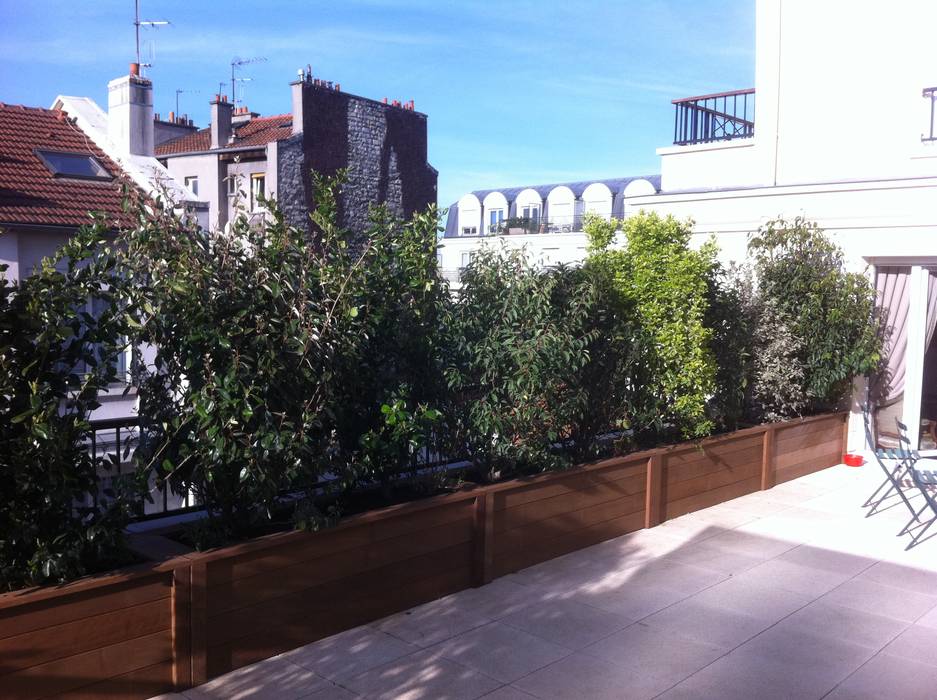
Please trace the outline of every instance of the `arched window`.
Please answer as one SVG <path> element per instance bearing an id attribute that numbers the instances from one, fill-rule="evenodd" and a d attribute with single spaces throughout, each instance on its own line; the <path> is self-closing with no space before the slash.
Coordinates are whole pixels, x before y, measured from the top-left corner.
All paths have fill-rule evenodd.
<path id="1" fill-rule="evenodd" d="M 590 212 L 606 219 L 610 218 L 612 214 L 613 195 L 608 186 L 603 183 L 592 183 L 583 190 L 582 198 L 584 203 L 584 212 L 588 213 Z"/>
<path id="2" fill-rule="evenodd" d="M 541 219 L 543 212 L 543 200 L 539 193 L 533 189 L 529 188 L 520 192 L 515 201 L 516 216 L 524 221 L 525 229 L 531 233 L 536 233 L 540 232 Z"/>
<path id="3" fill-rule="evenodd" d="M 557 186 L 550 191 L 547 197 L 547 203 L 548 231 L 553 232 L 570 232 L 574 230 L 575 219 L 574 212 L 575 195 L 569 187 L 563 186 Z"/>
<path id="4" fill-rule="evenodd" d="M 479 235 L 480 231 L 481 211 L 481 204 L 477 196 L 470 193 L 463 196 L 458 203 L 458 232 L 460 236 L 474 236 Z"/>
<path id="5" fill-rule="evenodd" d="M 508 215 L 508 205 L 506 197 L 500 192 L 495 191 L 488 194 L 483 201 L 483 205 L 485 233 L 489 235 L 496 235 L 502 232 L 504 222 Z"/>

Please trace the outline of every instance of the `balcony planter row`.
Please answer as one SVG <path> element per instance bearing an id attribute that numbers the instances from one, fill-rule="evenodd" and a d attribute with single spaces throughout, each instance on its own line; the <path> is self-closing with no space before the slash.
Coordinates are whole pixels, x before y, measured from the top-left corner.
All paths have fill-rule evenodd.
<path id="1" fill-rule="evenodd" d="M 173 689 L 182 690 L 242 666 L 387 615 L 493 579 L 519 569 L 837 464 L 844 452 L 845 414 L 831 414 L 742 430 L 706 440 L 650 450 L 585 465 L 572 470 L 474 488 L 353 516 L 331 529 L 316 533 L 286 532 L 203 553 L 188 552 L 160 537 L 144 543 L 156 561 L 119 572 L 52 587 L 0 594 L 0 687 L 3 698 L 90 697 L 144 698 Z"/>

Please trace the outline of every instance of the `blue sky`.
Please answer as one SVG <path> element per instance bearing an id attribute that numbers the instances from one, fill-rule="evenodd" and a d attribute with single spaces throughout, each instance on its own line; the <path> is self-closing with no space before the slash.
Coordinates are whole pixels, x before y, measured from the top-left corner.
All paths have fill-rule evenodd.
<path id="1" fill-rule="evenodd" d="M 312 64 L 315 76 L 341 83 L 346 91 L 378 99 L 415 100 L 417 109 L 429 115 L 429 160 L 439 171 L 440 205 L 448 205 L 466 191 L 483 188 L 652 173 L 660 169 L 655 149 L 672 141 L 672 98 L 753 86 L 754 75 L 754 0 L 468 1 L 438 0 L 375 0 L 230 2 L 141 0 L 143 18 L 171 20 L 172 26 L 141 32 L 154 45 L 153 78 L 156 110 L 164 115 L 174 108 L 176 88 L 201 92 L 181 95 L 181 107 L 202 126 L 208 125 L 208 100 L 229 77 L 231 57 L 265 56 L 268 61 L 243 68 L 246 104 L 265 115 L 290 111 L 289 85 L 299 67 Z M 106 82 L 124 73 L 133 56 L 133 0 L 53 1 L 0 0 L 0 101 L 48 107 L 57 94 L 88 95 L 106 107 Z"/>

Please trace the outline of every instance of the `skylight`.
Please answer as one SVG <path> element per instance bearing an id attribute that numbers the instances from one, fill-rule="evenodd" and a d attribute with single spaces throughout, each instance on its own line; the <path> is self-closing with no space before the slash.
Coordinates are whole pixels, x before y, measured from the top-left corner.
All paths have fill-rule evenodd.
<path id="1" fill-rule="evenodd" d="M 37 153 L 54 176 L 63 177 L 103 180 L 111 180 L 111 175 L 95 157 L 85 154 L 38 150 Z"/>

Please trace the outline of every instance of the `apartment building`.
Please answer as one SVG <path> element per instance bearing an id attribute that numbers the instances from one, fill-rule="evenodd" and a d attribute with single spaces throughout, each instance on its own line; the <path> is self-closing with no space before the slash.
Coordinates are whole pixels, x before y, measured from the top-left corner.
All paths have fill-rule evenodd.
<path id="1" fill-rule="evenodd" d="M 525 249 L 532 260 L 544 265 L 580 263 L 585 256 L 587 241 L 581 227 L 586 212 L 605 218 L 624 218 L 635 210 L 631 203 L 636 197 L 656 193 L 661 185 L 659 175 L 643 176 L 474 191 L 466 194 L 449 207 L 444 236 L 438 248 L 441 269 L 445 277 L 457 288 L 461 271 L 480 247 L 494 245 Z"/>
<path id="2" fill-rule="evenodd" d="M 340 85 L 313 77 L 305 70 L 291 86 L 291 112 L 265 117 L 244 107 L 236 107 L 223 95 L 216 95 L 211 104 L 211 125 L 158 144 L 154 152 L 171 175 L 207 203 L 209 226 L 219 227 L 230 221 L 237 206 L 262 215 L 264 198 L 275 198 L 291 224 L 308 227 L 308 212 L 314 207 L 311 172 L 331 175 L 344 168 L 348 175 L 338 204 L 341 225 L 359 232 L 367 226 L 369 206 L 385 202 L 393 213 L 406 217 L 436 201 L 437 172 L 427 161 L 427 116 L 415 110 L 413 103 L 378 101 L 343 92 Z"/>
<path id="3" fill-rule="evenodd" d="M 925 448 L 937 445 L 937 247 L 937 64 L 933 52 L 932 28 L 937 25 L 937 4 L 900 0 L 886 5 L 842 0 L 756 0 L 754 88 L 674 100 L 674 139 L 657 151 L 661 159 L 661 190 L 633 200 L 634 207 L 694 220 L 698 242 L 715 234 L 725 260 L 743 260 L 749 234 L 771 218 L 803 216 L 815 221 L 839 243 L 854 270 L 864 270 L 875 283 L 890 331 L 886 387 L 878 386 L 879 426 L 893 432 L 895 416 L 911 427 L 911 440 Z M 865 442 L 858 406 L 867 398 L 866 386 L 857 384 L 850 427 L 850 446 L 857 449 Z"/>

